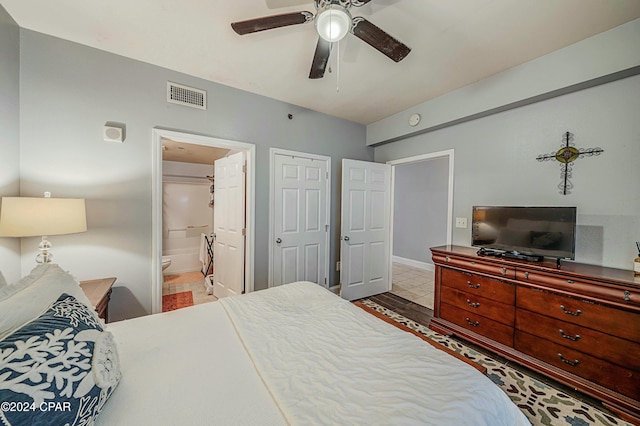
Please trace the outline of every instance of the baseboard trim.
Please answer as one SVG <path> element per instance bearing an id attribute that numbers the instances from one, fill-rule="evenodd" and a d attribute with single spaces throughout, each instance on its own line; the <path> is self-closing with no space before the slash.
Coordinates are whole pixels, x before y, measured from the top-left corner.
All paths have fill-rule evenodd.
<path id="1" fill-rule="evenodd" d="M 409 259 L 397 256 L 392 256 L 392 261 L 408 266 L 410 266 L 419 269 L 431 271 L 435 271 L 435 266 L 432 264 L 411 259 Z"/>

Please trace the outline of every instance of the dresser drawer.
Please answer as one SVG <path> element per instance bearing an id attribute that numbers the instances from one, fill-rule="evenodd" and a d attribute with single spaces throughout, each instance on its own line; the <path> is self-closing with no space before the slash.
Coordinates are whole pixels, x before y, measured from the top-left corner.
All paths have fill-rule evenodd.
<path id="1" fill-rule="evenodd" d="M 518 286 L 517 291 L 517 308 L 522 308 L 571 323 L 587 327 L 597 331 L 604 331 L 608 334 L 636 342 L 640 342 L 640 314 L 613 308 L 578 299 Z"/>
<path id="2" fill-rule="evenodd" d="M 514 267 L 502 265 L 495 262 L 486 262 L 459 257 L 434 254 L 433 259 L 434 263 L 440 263 L 444 266 L 458 267 L 466 269 L 471 269 L 478 272 L 511 279 L 515 278 L 516 271 Z"/>
<path id="3" fill-rule="evenodd" d="M 539 284 L 547 286 L 560 287 L 573 286 L 577 285 L 581 287 L 585 285 L 593 285 L 593 283 L 586 282 L 582 280 L 569 277 L 559 274 L 554 274 L 535 271 L 527 270 L 523 270 L 519 268 L 516 275 L 516 279 L 533 284 Z"/>
<path id="4" fill-rule="evenodd" d="M 480 315 L 500 322 L 509 326 L 513 326 L 515 315 L 515 306 L 509 305 L 456 289 L 451 287 L 443 286 L 441 290 L 441 301 L 470 312 L 475 315 Z"/>
<path id="5" fill-rule="evenodd" d="M 598 281 L 590 281 L 590 280 L 560 273 L 556 274 L 518 268 L 516 272 L 516 279 L 523 283 L 530 284 L 533 286 L 541 286 L 552 290 L 565 291 L 592 297 L 592 298 L 606 300 L 618 303 L 624 303 L 637 309 L 640 305 L 640 289 L 633 289 L 626 287 L 622 287 L 613 283 Z"/>
<path id="6" fill-rule="evenodd" d="M 442 285 L 457 289 L 471 294 L 501 302 L 510 305 L 514 305 L 515 295 L 515 288 L 513 285 L 492 279 L 443 268 L 441 276 L 441 281 Z"/>
<path id="7" fill-rule="evenodd" d="M 465 310 L 442 302 L 440 310 L 441 318 L 469 330 L 510 347 L 513 347 L 513 327 Z"/>
<path id="8" fill-rule="evenodd" d="M 640 373 L 602 360 L 572 349 L 545 340 L 521 331 L 515 331 L 515 348 L 520 351 L 571 373 L 601 385 L 636 400 L 640 399 Z"/>
<path id="9" fill-rule="evenodd" d="M 556 344 L 570 348 L 635 371 L 640 373 L 640 357 L 635 355 L 640 353 L 640 343 L 625 340 L 578 325 L 538 314 L 519 308 L 516 313 L 515 325 L 516 329 L 542 338 Z"/>

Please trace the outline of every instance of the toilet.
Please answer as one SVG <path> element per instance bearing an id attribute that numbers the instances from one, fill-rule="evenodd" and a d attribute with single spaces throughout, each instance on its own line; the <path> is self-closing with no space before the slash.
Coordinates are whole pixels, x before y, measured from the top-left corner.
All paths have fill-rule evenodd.
<path id="1" fill-rule="evenodd" d="M 163 256 L 162 259 L 162 271 L 165 271 L 170 265 L 171 267 L 171 258 L 167 256 Z"/>

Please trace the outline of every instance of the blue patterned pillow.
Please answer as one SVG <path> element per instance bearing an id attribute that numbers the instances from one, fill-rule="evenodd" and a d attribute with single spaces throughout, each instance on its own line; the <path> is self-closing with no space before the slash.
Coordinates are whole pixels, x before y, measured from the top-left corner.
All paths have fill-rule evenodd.
<path id="1" fill-rule="evenodd" d="M 100 321 L 92 310 L 69 294 L 63 294 L 43 314 L 0 341 L 0 424 L 14 425 L 83 425 L 92 424 L 119 381 L 120 375 L 117 352 L 111 333 L 103 330 Z"/>

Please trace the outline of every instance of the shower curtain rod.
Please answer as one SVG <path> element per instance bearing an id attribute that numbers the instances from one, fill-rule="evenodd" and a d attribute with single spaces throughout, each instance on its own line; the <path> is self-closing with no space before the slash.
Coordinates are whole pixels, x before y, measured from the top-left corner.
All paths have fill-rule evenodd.
<path id="1" fill-rule="evenodd" d="M 206 176 L 194 176 L 182 175 L 164 174 L 163 177 L 182 178 L 200 179 L 205 180 L 210 180 L 210 177 Z"/>

